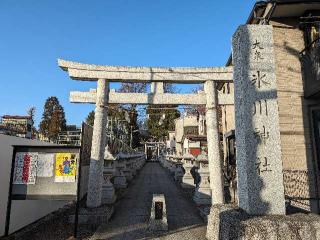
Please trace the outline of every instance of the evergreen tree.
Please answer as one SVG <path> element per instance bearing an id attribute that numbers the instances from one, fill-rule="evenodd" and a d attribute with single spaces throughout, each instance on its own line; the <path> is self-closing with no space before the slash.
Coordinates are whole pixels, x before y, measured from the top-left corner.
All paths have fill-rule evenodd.
<path id="1" fill-rule="evenodd" d="M 50 140 L 56 140 L 59 133 L 62 131 L 66 130 L 66 122 L 64 110 L 62 106 L 60 104 L 57 98 L 57 97 L 52 96 L 47 99 L 44 106 L 44 110 L 41 123 L 40 124 L 40 133 L 42 134 Z"/>
<path id="2" fill-rule="evenodd" d="M 34 126 L 34 118 L 36 109 L 33 105 L 32 107 L 30 107 L 27 111 L 28 116 L 30 116 L 32 121 L 32 123 L 30 127 L 31 129 L 30 128 L 31 132 L 31 137 L 33 140 L 36 136 L 37 130 Z"/>
<path id="3" fill-rule="evenodd" d="M 173 131 L 175 130 L 175 126 L 174 119 L 181 117 L 176 105 L 149 105 L 147 109 L 147 113 L 149 117 L 147 120 L 148 132 L 150 136 L 154 137 L 157 141 L 165 140 L 165 137 L 168 136 L 168 131 Z M 173 84 L 164 83 L 164 92 L 167 93 L 173 93 L 177 92 Z"/>
<path id="4" fill-rule="evenodd" d="M 33 105 L 32 107 L 30 107 L 27 111 L 28 116 L 30 116 L 33 122 L 34 120 L 34 118 L 36 109 Z"/>
<path id="5" fill-rule="evenodd" d="M 137 108 L 137 104 L 128 104 L 126 105 L 122 105 L 122 108 L 126 109 L 129 113 L 130 122 L 129 125 L 129 132 L 131 136 L 131 130 L 132 132 L 132 147 L 135 148 L 139 146 L 140 146 L 140 136 L 138 120 Z M 146 92 L 146 87 L 148 86 L 144 83 L 121 83 L 121 88 L 120 86 L 119 92 L 128 93 L 142 93 Z"/>
<path id="6" fill-rule="evenodd" d="M 165 137 L 168 136 L 168 131 L 173 131 L 175 130 L 175 126 L 174 119 L 179 118 L 180 114 L 176 106 L 172 105 L 159 105 L 155 106 L 153 105 L 149 105 L 147 109 L 147 113 L 149 117 L 147 121 L 147 123 L 149 135 L 155 137 L 158 141 L 165 140 Z"/>
<path id="7" fill-rule="evenodd" d="M 96 112 L 93 111 L 89 112 L 88 116 L 86 118 L 85 122 L 89 125 L 93 126 L 94 124 L 95 113 Z"/>

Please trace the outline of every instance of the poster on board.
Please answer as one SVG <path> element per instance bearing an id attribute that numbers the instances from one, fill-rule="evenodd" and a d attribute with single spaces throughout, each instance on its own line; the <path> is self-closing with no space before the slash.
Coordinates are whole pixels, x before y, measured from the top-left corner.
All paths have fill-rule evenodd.
<path id="1" fill-rule="evenodd" d="M 54 162 L 55 154 L 51 153 L 40 153 L 38 154 L 37 171 L 37 177 L 51 177 L 53 176 L 54 168 Z"/>
<path id="2" fill-rule="evenodd" d="M 36 152 L 17 152 L 15 158 L 15 170 L 13 176 L 13 184 L 35 184 L 36 180 L 37 168 L 38 153 Z"/>
<path id="3" fill-rule="evenodd" d="M 77 154 L 73 153 L 56 153 L 55 158 L 55 182 L 75 182 L 77 165 Z"/>

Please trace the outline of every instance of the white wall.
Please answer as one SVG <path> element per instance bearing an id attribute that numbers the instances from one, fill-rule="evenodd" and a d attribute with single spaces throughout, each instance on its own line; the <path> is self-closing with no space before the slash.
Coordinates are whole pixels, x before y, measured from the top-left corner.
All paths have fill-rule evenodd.
<path id="1" fill-rule="evenodd" d="M 191 126 L 198 126 L 197 116 L 186 116 L 184 117 L 180 117 L 182 118 L 175 119 L 175 134 L 176 142 L 180 142 L 181 144 L 184 133 L 184 127 Z"/>
<path id="2" fill-rule="evenodd" d="M 12 145 L 31 145 L 36 146 L 47 145 L 51 145 L 51 144 L 44 142 L 15 137 L 0 134 L 0 236 L 3 236 L 5 231 L 5 227 L 7 204 L 9 188 L 11 167 L 12 155 L 13 150 Z M 11 222 L 9 232 L 11 233 L 35 221 L 51 212 L 56 210 L 63 206 L 68 202 L 64 201 L 58 201 L 36 200 L 22 200 L 18 201 L 12 201 Z"/>

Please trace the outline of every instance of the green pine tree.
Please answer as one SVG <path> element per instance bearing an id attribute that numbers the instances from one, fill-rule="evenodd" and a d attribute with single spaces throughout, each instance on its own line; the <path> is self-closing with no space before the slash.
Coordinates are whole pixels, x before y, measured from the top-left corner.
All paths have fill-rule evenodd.
<path id="1" fill-rule="evenodd" d="M 159 105 L 155 106 L 153 105 L 149 105 L 147 109 L 147 113 L 149 116 L 147 123 L 149 135 L 155 137 L 157 141 L 165 140 L 165 137 L 168 136 L 168 131 L 174 131 L 175 127 L 174 119 L 180 117 L 180 113 L 176 107 L 178 106 L 170 105 Z"/>
<path id="2" fill-rule="evenodd" d="M 59 133 L 62 131 L 66 130 L 66 122 L 64 110 L 62 106 L 61 106 L 57 97 L 53 96 L 47 99 L 44 106 L 44 110 L 41 123 L 40 124 L 40 133 L 42 134 L 50 140 L 56 140 Z"/>
<path id="3" fill-rule="evenodd" d="M 90 111 L 87 117 L 86 118 L 85 122 L 89 125 L 93 126 L 94 124 L 95 112 L 94 111 Z"/>

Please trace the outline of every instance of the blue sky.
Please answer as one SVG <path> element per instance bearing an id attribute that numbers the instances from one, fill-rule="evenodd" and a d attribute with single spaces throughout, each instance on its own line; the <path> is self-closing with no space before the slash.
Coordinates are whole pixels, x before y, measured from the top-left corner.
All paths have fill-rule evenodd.
<path id="1" fill-rule="evenodd" d="M 69 92 L 73 90 L 85 91 L 95 87 L 95 83 L 73 81 L 57 65 L 57 58 L 88 63 L 111 65 L 150 66 L 224 66 L 231 51 L 231 38 L 238 25 L 245 23 L 254 4 L 254 0 L 241 1 L 237 0 L 224 1 L 206 0 L 88 0 L 67 1 L 63 0 L 0 0 L 0 79 L 1 83 L 0 106 L 0 114 L 25 115 L 28 108 L 32 106 L 36 106 L 36 126 L 38 126 L 42 115 L 44 102 L 50 96 L 57 96 L 65 110 L 68 124 L 80 124 L 95 106 L 87 104 L 73 104 L 68 102 Z M 184 88 L 182 92 L 189 90 Z"/>

